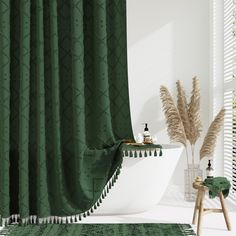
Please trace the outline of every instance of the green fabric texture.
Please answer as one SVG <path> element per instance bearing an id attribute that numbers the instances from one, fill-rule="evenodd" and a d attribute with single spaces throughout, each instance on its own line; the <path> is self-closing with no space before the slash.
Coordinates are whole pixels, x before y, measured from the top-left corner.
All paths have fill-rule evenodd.
<path id="1" fill-rule="evenodd" d="M 52 236 L 58 235 L 67 236 L 73 236 L 77 235 L 84 236 L 179 236 L 196 235 L 190 225 L 186 224 L 69 224 L 65 225 L 38 225 L 16 226 L 9 226 L 1 231 L 6 235 L 12 235 L 23 236 L 27 235 L 34 236 L 39 236 L 43 235 Z"/>
<path id="2" fill-rule="evenodd" d="M 130 117 L 127 74 L 126 21 L 126 0 L 49 0 L 39 0 L 35 1 L 25 0 L 5 0 L 0 2 L 0 180 L 0 214 L 4 219 L 13 214 L 19 214 L 22 219 L 34 214 L 39 217 L 56 216 L 68 216 L 87 211 L 96 203 L 109 179 L 121 164 L 122 160 L 122 155 L 119 149 L 122 139 L 133 139 Z"/>
<path id="3" fill-rule="evenodd" d="M 219 195 L 220 192 L 222 192 L 225 199 L 228 196 L 231 185 L 227 178 L 223 177 L 215 177 L 213 178 L 206 178 L 203 183 L 203 185 L 207 186 L 209 189 L 209 196 L 210 198 L 214 198 Z"/>

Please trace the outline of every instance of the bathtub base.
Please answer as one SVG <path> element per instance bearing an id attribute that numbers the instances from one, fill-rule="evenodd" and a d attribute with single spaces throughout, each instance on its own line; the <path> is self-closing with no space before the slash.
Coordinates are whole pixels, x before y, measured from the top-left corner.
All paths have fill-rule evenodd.
<path id="1" fill-rule="evenodd" d="M 163 156 L 153 156 L 141 158 L 134 158 L 124 157 L 121 172 L 118 179 L 113 187 L 109 192 L 103 202 L 93 215 L 126 215 L 142 213 L 151 209 L 159 203 L 170 181 L 184 147 L 178 145 L 163 145 Z"/>

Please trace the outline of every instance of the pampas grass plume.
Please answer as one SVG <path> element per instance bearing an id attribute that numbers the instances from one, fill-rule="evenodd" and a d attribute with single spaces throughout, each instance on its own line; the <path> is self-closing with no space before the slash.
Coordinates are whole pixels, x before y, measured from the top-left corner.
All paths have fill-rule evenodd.
<path id="1" fill-rule="evenodd" d="M 167 88 L 165 86 L 161 86 L 160 91 L 160 96 L 162 101 L 164 113 L 166 118 L 167 128 L 168 133 L 171 140 L 171 141 L 178 142 L 182 143 L 185 147 L 186 145 L 186 137 L 183 124 L 181 120 L 181 118 L 177 108 L 174 103 L 173 99 Z"/>
<path id="2" fill-rule="evenodd" d="M 200 150 L 200 159 L 204 158 L 205 157 L 209 157 L 213 156 L 214 151 L 216 144 L 217 137 L 219 133 L 224 120 L 225 110 L 226 109 L 222 108 L 215 118 L 213 122 L 212 122 L 204 139 L 204 141 Z"/>

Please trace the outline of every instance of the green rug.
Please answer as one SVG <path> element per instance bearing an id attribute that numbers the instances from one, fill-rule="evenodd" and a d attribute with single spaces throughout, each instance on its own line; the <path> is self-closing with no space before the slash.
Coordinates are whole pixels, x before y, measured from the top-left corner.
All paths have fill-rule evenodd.
<path id="1" fill-rule="evenodd" d="M 35 236 L 83 236 L 179 236 L 196 235 L 193 230 L 189 224 L 158 224 L 148 223 L 146 224 L 64 224 L 58 225 L 54 224 L 30 225 L 23 226 L 15 225 L 10 225 L 4 228 L 0 233 L 0 235 L 7 235 L 28 236 L 26 235 Z"/>

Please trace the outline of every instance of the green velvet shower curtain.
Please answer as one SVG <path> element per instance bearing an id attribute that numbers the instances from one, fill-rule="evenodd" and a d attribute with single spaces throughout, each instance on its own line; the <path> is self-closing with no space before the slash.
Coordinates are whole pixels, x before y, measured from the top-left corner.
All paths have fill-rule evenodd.
<path id="1" fill-rule="evenodd" d="M 51 216 L 69 216 L 91 211 L 99 204 L 98 200 L 108 180 L 120 166 L 122 160 L 119 148 L 122 139 L 132 138 L 132 132 L 130 118 L 127 75 L 126 24 L 126 4 L 124 0 L 0 0 L 0 7 L 0 214 L 2 218 L 9 219 L 10 215 L 15 214 L 22 219 L 29 219 L 28 216 L 46 217 Z"/>

